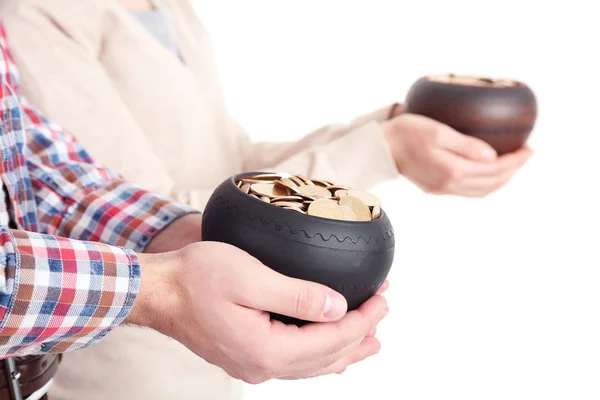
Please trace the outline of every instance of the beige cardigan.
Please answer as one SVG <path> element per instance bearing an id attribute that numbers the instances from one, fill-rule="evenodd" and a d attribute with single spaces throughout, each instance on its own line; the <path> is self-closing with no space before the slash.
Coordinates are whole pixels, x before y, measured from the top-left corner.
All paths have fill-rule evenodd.
<path id="1" fill-rule="evenodd" d="M 391 105 L 346 124 L 326 126 L 295 143 L 254 143 L 227 111 L 217 75 L 209 37 L 187 0 L 153 0 L 172 19 L 185 65 L 164 47 L 115 0 L 0 0 L 11 48 L 21 71 L 23 95 L 35 106 L 76 135 L 96 159 L 118 171 L 128 179 L 150 189 L 177 197 L 201 209 L 215 186 L 233 173 L 255 170 L 285 171 L 319 177 L 365 189 L 382 181 L 397 177 L 398 173 L 378 123 L 388 117 Z M 178 343 L 155 332 L 134 327 L 120 327 L 95 347 L 66 355 L 51 394 L 52 400 L 83 399 L 236 399 L 241 397 L 241 386 L 218 368 L 209 365 Z"/>

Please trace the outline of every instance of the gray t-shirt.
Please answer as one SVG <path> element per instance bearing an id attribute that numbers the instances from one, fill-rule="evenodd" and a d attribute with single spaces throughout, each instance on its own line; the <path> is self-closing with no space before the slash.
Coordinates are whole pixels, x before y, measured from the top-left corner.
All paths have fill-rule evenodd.
<path id="1" fill-rule="evenodd" d="M 177 57 L 181 58 L 181 56 L 178 45 L 176 41 L 174 31 L 171 22 L 166 14 L 159 10 L 156 9 L 152 10 L 139 10 L 131 11 L 133 14 L 159 41 Z"/>

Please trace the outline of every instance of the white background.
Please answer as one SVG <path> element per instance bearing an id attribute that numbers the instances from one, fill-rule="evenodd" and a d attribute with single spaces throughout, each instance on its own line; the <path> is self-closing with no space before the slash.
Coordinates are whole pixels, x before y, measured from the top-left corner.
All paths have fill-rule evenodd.
<path id="1" fill-rule="evenodd" d="M 479 74 L 523 80 L 531 86 L 539 98 L 539 119 L 530 141 L 536 154 L 508 186 L 490 197 L 480 200 L 426 195 L 403 179 L 371 189 L 381 197 L 395 227 L 398 242 L 389 295 L 391 313 L 378 330 L 383 346 L 382 353 L 348 370 L 344 375 L 294 382 L 275 381 L 247 388 L 247 400 L 294 399 L 576 399 L 600 399 L 600 230 L 599 161 L 600 63 L 597 58 L 600 24 L 590 1 L 471 1 L 463 0 L 373 1 L 262 1 L 197 0 L 197 11 L 212 37 L 228 104 L 235 117 L 258 139 L 291 140 L 327 123 L 346 121 L 357 115 L 394 101 L 402 101 L 410 85 L 423 74 L 452 72 Z"/>

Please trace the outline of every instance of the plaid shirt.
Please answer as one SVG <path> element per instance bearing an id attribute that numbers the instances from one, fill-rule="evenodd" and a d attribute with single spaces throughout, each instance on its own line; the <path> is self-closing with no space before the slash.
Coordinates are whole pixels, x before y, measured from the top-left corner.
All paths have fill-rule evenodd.
<path id="1" fill-rule="evenodd" d="M 59 353 L 90 346 L 100 340 L 113 328 L 121 323 L 131 310 L 140 285 L 140 267 L 136 252 L 142 251 L 157 232 L 177 218 L 195 210 L 147 192 L 120 179 L 118 175 L 95 163 L 74 137 L 30 107 L 18 93 L 18 72 L 8 48 L 4 26 L 0 15 L 0 174 L 6 195 L 0 196 L 0 358 L 46 352 Z M 13 220 L 13 229 L 6 225 Z"/>

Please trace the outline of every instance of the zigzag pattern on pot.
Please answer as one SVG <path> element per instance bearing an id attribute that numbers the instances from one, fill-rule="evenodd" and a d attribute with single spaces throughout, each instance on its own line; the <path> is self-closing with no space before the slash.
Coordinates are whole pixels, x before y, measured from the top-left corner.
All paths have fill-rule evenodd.
<path id="1" fill-rule="evenodd" d="M 219 204 L 220 206 L 224 206 L 229 211 L 235 208 L 235 212 L 240 216 L 246 214 L 247 218 L 251 221 L 258 219 L 260 220 L 262 225 L 266 226 L 272 223 L 276 231 L 280 232 L 286 228 L 290 231 L 290 233 L 295 235 L 301 232 L 309 239 L 313 239 L 317 236 L 320 236 L 323 241 L 328 242 L 333 236 L 340 244 L 348 240 L 352 243 L 356 244 L 360 239 L 366 244 L 370 244 L 371 240 L 373 240 L 373 236 L 369 236 L 368 240 L 365 240 L 361 235 L 355 240 L 348 236 L 341 240 L 336 235 L 332 234 L 329 238 L 325 238 L 321 233 L 317 233 L 311 236 L 304 230 L 302 229 L 295 231 L 287 224 L 278 228 L 275 221 L 269 220 L 265 222 L 259 215 L 251 216 L 247 210 L 240 211 L 238 206 L 223 198 L 223 196 L 219 196 L 215 199 Z M 392 238 L 394 234 L 393 229 L 392 229 L 378 236 L 374 239 L 377 244 L 381 240 L 386 240 Z"/>
<path id="2" fill-rule="evenodd" d="M 369 290 L 374 289 L 382 284 L 384 282 L 380 282 L 376 284 L 372 284 L 370 287 L 367 285 L 357 286 L 353 285 L 347 286 L 341 285 L 337 285 L 335 288 L 329 285 L 326 286 L 328 286 L 332 289 L 337 289 L 343 292 L 352 289 L 356 291 L 363 290 Z"/>

